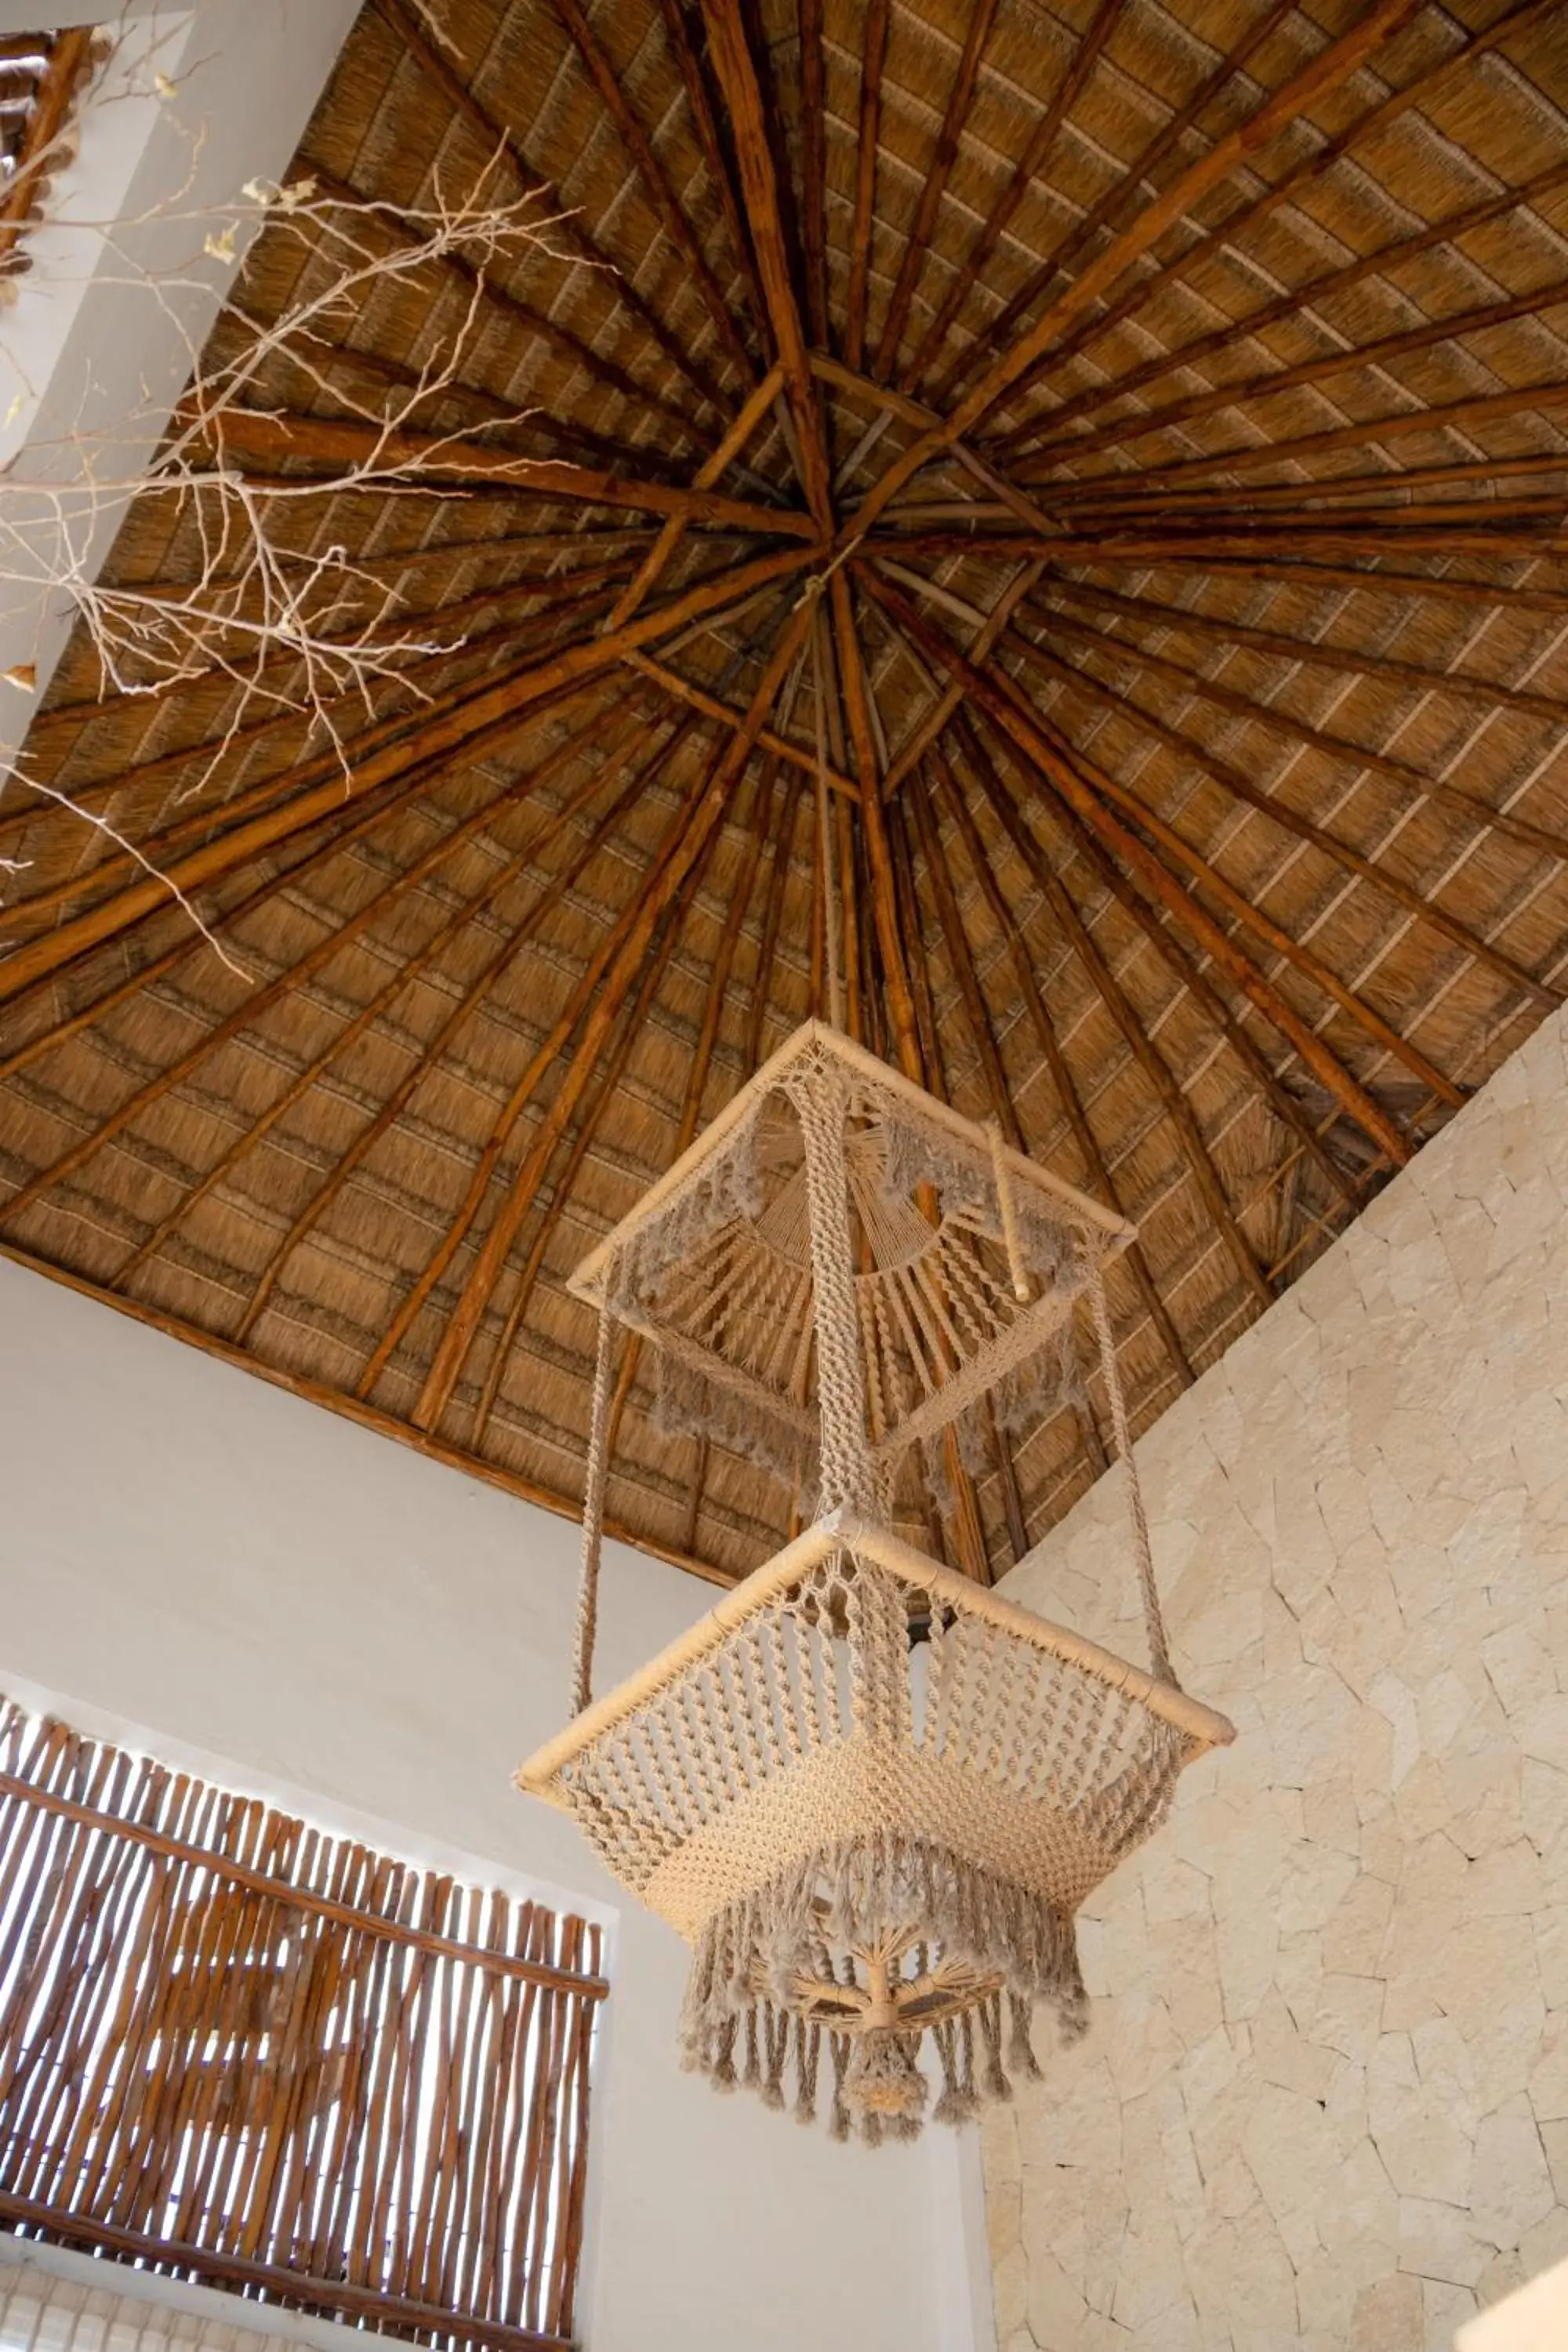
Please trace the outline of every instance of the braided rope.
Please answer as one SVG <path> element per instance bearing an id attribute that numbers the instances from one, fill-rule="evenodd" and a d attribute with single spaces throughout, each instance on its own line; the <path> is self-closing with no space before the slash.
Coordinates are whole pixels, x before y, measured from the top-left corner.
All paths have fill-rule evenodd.
<path id="1" fill-rule="evenodd" d="M 1007 1168 L 1000 1122 L 994 1117 L 986 1122 L 998 1207 L 1015 1299 L 1021 1304 L 1030 1303 L 1032 1294 L 1023 1254 L 1010 1173 Z"/>
<path id="2" fill-rule="evenodd" d="M 615 1322 L 606 1305 L 601 1307 L 587 1456 L 579 1589 L 573 1652 L 572 1712 L 579 1715 L 589 1706 L 592 1695 L 592 1668 L 597 1621 L 597 1597 L 608 1465 L 608 1428 Z M 605 1297 L 613 1294 L 615 1269 L 613 1263 L 606 1275 Z"/>
<path id="3" fill-rule="evenodd" d="M 1113 1336 L 1100 1256 L 1089 1253 L 1089 1286 L 1119 1458 L 1123 1466 L 1152 1669 L 1159 1679 L 1176 1687 L 1154 1576 L 1151 1539 Z"/>

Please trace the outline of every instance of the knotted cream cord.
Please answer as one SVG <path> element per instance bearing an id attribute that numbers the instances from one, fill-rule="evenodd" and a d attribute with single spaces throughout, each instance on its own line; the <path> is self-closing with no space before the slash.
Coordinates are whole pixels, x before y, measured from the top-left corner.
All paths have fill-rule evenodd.
<path id="1" fill-rule="evenodd" d="M 1006 1164 L 1005 1145 L 999 1120 L 994 1117 L 986 1122 L 991 1149 L 994 1177 L 1014 1297 L 1021 1304 L 1031 1303 L 1032 1292 L 1022 1252 L 1010 1172 Z"/>
<path id="2" fill-rule="evenodd" d="M 1158 1679 L 1178 1688 L 1172 1665 L 1154 1576 L 1151 1540 L 1118 1362 L 1101 1265 L 1098 1255 L 1089 1253 L 1089 1285 L 1118 1454 L 1123 1466 L 1152 1667 Z"/>
<path id="3" fill-rule="evenodd" d="M 613 1260 L 605 1274 L 604 1301 L 601 1307 L 587 1456 L 579 1589 L 573 1656 L 572 1712 L 580 1715 L 589 1705 L 592 1694 L 592 1668 L 596 1629 L 598 1583 L 608 1462 L 608 1427 L 615 1322 L 607 1302 L 614 1290 L 615 1268 Z"/>

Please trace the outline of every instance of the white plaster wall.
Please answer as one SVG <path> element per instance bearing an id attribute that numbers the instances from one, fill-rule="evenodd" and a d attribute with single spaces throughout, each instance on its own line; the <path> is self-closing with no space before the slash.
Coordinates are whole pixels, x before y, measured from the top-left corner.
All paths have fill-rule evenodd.
<path id="1" fill-rule="evenodd" d="M 1236 1719 L 1240 1740 L 1186 1776 L 1173 1824 L 1088 1907 L 1081 1939 L 1094 2015 L 1087 2042 L 1049 2062 L 1045 2083 L 987 2125 L 984 2159 L 1003 2352 L 1446 2352 L 1465 2316 L 1568 2252 L 1568 1022 L 1543 1027 L 1350 1232 L 1160 1423 L 1139 1448 L 1181 1679 Z M 1005 1582 L 1011 1595 L 1138 1654 L 1117 1473 L 1112 1472 Z"/>
<path id="2" fill-rule="evenodd" d="M 927 2149 L 838 2147 L 742 2096 L 726 2100 L 677 2069 L 672 2049 L 685 1953 L 672 1933 L 618 1901 L 568 1822 L 510 1788 L 514 1764 L 563 1720 L 578 1531 L 0 1260 L 0 1687 L 79 1722 L 372 1833 L 396 1852 L 576 1893 L 617 1916 L 609 2029 L 593 2128 L 596 2179 L 583 2320 L 590 2352 L 960 2352 L 967 2338 L 957 2291 L 958 2212 Z M 602 1688 L 711 1604 L 712 1591 L 679 1571 L 610 1546 L 605 1561 L 599 1685 Z"/>

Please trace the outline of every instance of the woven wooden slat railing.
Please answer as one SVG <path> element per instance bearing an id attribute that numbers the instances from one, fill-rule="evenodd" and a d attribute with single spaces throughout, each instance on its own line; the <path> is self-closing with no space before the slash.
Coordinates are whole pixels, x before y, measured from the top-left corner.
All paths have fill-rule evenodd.
<path id="1" fill-rule="evenodd" d="M 585 2188 L 590 2055 L 596 2007 L 606 1992 L 597 1927 L 395 1861 L 243 1798 L 0 1704 L 0 2226 L 421 2341 L 517 2351 L 570 2345 Z"/>
<path id="2" fill-rule="evenodd" d="M 50 172 L 60 157 L 60 142 L 91 60 L 93 34 L 87 26 L 64 30 L 0 35 L 0 278 L 25 263 L 17 249 L 27 220 L 36 215 Z"/>

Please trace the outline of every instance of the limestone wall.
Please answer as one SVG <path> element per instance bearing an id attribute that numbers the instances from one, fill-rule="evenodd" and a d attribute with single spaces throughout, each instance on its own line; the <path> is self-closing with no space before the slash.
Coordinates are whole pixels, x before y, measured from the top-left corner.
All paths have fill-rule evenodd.
<path id="1" fill-rule="evenodd" d="M 1188 1774 L 1173 1824 L 1089 1909 L 1081 1941 L 1095 2011 L 1089 2038 L 985 2128 L 987 2197 L 1002 2352 L 1438 2352 L 1466 2315 L 1568 2248 L 1568 1022 L 1549 1023 L 1331 1252 L 1163 1419 L 1140 1449 L 1182 1680 L 1237 1720 L 1238 1745 Z M 1138 1654 L 1115 1471 L 1006 1581 L 1009 1593 Z"/>

